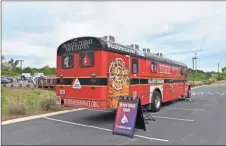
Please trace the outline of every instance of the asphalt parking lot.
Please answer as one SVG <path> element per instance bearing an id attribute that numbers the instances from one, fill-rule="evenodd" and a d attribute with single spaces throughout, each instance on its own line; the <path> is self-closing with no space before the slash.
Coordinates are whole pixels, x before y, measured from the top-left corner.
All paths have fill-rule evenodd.
<path id="1" fill-rule="evenodd" d="M 226 144 L 226 123 L 225 125 L 226 117 L 226 85 L 216 85 L 212 86 L 205 86 L 193 89 L 192 90 L 192 101 L 176 101 L 170 104 L 165 104 L 159 113 L 151 113 L 157 121 L 151 121 L 146 125 L 147 131 L 144 131 L 136 129 L 134 138 L 129 138 L 122 136 L 112 135 L 112 131 L 114 120 L 114 114 L 110 112 L 106 112 L 90 110 L 84 110 L 62 114 L 38 119 L 17 123 L 2 126 L 2 144 L 5 145 L 70 145 L 138 145 L 183 144 Z"/>

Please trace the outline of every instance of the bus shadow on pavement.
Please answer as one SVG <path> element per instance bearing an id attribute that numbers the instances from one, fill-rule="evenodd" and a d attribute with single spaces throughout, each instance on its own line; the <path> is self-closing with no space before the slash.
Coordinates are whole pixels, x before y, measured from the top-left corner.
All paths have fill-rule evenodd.
<path id="1" fill-rule="evenodd" d="M 112 112 L 108 111 L 110 112 L 99 112 L 97 111 L 98 114 L 94 114 L 86 117 L 84 119 L 89 121 L 98 122 L 96 123 L 101 123 L 105 124 L 104 123 L 108 122 L 111 123 L 109 122 L 114 122 L 115 118 L 115 116 L 116 114 Z"/>
<path id="2" fill-rule="evenodd" d="M 162 108 L 173 105 L 174 104 L 176 104 L 180 102 L 188 102 L 183 99 L 179 99 L 177 100 L 170 101 L 163 103 L 162 104 Z"/>

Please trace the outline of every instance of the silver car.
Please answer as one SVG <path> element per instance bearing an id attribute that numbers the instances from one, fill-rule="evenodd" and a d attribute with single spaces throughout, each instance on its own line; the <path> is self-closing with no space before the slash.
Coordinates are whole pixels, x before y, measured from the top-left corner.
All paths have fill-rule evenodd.
<path id="1" fill-rule="evenodd" d="M 7 84 L 11 82 L 11 81 L 6 78 L 7 77 L 2 76 L 1 79 L 1 84 Z"/>

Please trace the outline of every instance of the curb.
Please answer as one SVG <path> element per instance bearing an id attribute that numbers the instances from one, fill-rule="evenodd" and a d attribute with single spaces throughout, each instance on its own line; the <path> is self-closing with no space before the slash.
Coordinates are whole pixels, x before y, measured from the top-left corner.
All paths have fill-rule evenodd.
<path id="1" fill-rule="evenodd" d="M 14 119 L 9 120 L 1 122 L 1 125 L 5 125 L 15 123 L 26 121 L 35 119 L 42 118 L 44 117 L 57 115 L 71 112 L 83 110 L 86 108 L 77 108 L 79 109 L 65 110 L 57 112 L 55 112 L 44 114 L 31 116 L 25 117 Z"/>

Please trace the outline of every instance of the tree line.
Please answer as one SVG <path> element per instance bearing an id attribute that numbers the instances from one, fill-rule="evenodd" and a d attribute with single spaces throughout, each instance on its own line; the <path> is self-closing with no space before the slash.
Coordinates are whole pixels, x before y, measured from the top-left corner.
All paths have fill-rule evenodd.
<path id="1" fill-rule="evenodd" d="M 1 59 L 1 67 L 2 75 L 18 76 L 22 73 L 32 73 L 30 74 L 39 73 L 44 73 L 44 75 L 55 75 L 56 73 L 56 68 L 54 67 L 45 66 L 41 68 L 34 68 L 28 67 L 21 69 L 19 66 L 19 60 L 9 59 L 11 60 L 6 61 L 4 56 L 2 56 Z"/>

